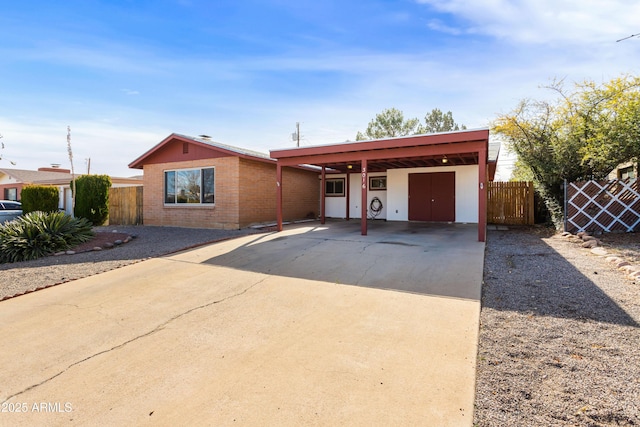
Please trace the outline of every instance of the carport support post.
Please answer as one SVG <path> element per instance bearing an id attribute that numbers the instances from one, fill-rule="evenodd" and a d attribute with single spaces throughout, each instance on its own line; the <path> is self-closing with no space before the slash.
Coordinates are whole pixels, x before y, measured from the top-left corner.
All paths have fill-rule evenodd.
<path id="1" fill-rule="evenodd" d="M 486 228 L 487 206 L 487 150 L 486 145 L 478 151 L 479 159 L 478 163 L 479 177 L 479 204 L 478 227 L 478 241 L 482 242 L 486 242 Z"/>
<path id="2" fill-rule="evenodd" d="M 361 168 L 362 183 L 361 187 L 362 189 L 361 202 L 361 235 L 367 235 L 367 184 L 368 180 L 367 175 L 367 160 L 363 158 Z"/>
<path id="3" fill-rule="evenodd" d="M 279 161 L 276 166 L 277 195 L 277 230 L 282 232 L 283 228 L 282 204 L 282 168 Z"/>
<path id="4" fill-rule="evenodd" d="M 346 220 L 349 221 L 350 217 L 350 175 L 349 170 L 347 170 L 346 177 L 346 190 L 345 188 L 346 194 Z"/>
<path id="5" fill-rule="evenodd" d="M 323 164 L 321 171 L 321 205 L 320 222 L 321 224 L 325 224 L 325 206 L 326 190 L 325 192 L 326 186 L 326 168 Z"/>

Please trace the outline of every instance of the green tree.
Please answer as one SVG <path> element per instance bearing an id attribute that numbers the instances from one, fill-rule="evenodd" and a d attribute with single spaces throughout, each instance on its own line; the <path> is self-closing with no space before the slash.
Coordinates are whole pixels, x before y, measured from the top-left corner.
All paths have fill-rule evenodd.
<path id="1" fill-rule="evenodd" d="M 451 110 L 444 114 L 440 109 L 436 108 L 424 117 L 425 125 L 419 125 L 417 133 L 423 134 L 424 133 L 433 133 L 455 131 L 468 129 L 464 124 L 460 125 L 455 122 Z"/>
<path id="2" fill-rule="evenodd" d="M 454 120 L 451 112 L 444 113 L 438 109 L 433 109 L 430 113 L 425 116 L 425 125 L 421 124 L 418 118 L 405 119 L 403 112 L 394 108 L 389 108 L 376 115 L 375 119 L 370 121 L 365 132 L 358 132 L 356 136 L 356 140 L 368 140 L 419 134 L 454 131 L 462 129 L 466 129 L 466 125 L 458 125 Z"/>
<path id="3" fill-rule="evenodd" d="M 640 78 L 624 76 L 599 85 L 591 81 L 576 83 L 571 91 L 565 89 L 562 81 L 555 81 L 546 88 L 559 96 L 551 101 L 522 100 L 513 111 L 496 119 L 492 130 L 507 137 L 513 151 L 518 155 L 519 167 L 529 171 L 557 227 L 561 227 L 563 216 L 563 180 L 572 181 L 603 178 L 621 162 L 640 158 Z"/>
<path id="4" fill-rule="evenodd" d="M 378 139 L 390 137 L 397 137 L 415 134 L 419 125 L 419 120 L 415 118 L 405 120 L 403 112 L 393 108 L 383 110 L 383 112 L 376 115 L 375 119 L 370 121 L 364 133 L 358 132 L 356 137 L 356 141 Z"/>

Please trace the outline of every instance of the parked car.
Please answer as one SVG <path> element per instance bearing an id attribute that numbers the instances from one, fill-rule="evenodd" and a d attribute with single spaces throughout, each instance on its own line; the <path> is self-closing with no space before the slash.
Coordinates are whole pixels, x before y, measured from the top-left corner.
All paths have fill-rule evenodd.
<path id="1" fill-rule="evenodd" d="M 23 214 L 21 203 L 16 201 L 0 200 L 0 224 L 14 219 Z"/>

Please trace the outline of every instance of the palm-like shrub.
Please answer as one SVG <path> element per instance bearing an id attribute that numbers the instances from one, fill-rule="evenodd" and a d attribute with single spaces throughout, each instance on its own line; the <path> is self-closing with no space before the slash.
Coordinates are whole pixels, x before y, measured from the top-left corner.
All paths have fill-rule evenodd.
<path id="1" fill-rule="evenodd" d="M 35 211 L 0 225 L 0 263 L 21 261 L 34 259 L 60 251 L 68 249 L 78 244 L 88 241 L 93 237 L 92 224 L 84 218 L 73 218 L 63 212 L 47 212 Z"/>

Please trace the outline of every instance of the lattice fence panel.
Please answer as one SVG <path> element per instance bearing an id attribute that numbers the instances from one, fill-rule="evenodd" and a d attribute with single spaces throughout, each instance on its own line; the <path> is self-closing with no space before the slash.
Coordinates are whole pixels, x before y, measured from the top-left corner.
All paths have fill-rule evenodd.
<path id="1" fill-rule="evenodd" d="M 567 231 L 574 233 L 579 231 L 602 232 L 631 232 L 640 230 L 640 197 L 638 181 L 632 180 L 589 181 L 570 183 L 567 190 Z"/>

